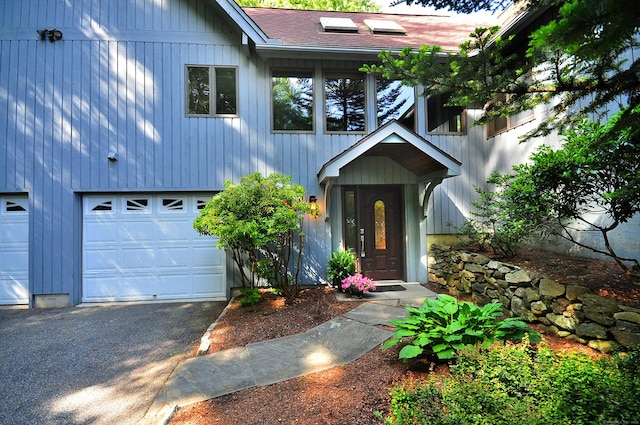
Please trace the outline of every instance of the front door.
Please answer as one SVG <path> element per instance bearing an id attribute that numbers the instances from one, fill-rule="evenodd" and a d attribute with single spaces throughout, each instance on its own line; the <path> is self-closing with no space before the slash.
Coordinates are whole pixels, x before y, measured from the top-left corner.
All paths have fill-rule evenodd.
<path id="1" fill-rule="evenodd" d="M 404 235 L 402 198 L 402 186 L 358 186 L 356 187 L 346 187 L 343 193 L 344 197 L 345 237 L 346 247 L 354 250 L 359 258 L 359 265 L 364 275 L 377 280 L 395 280 L 404 278 Z"/>

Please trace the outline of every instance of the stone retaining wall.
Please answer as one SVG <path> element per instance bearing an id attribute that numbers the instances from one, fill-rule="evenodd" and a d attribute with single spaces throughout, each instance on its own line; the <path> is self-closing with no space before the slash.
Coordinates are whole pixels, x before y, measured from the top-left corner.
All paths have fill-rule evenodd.
<path id="1" fill-rule="evenodd" d="M 537 323 L 544 329 L 558 336 L 577 341 L 604 353 L 640 345 L 640 310 L 619 304 L 614 300 L 595 295 L 586 287 L 578 285 L 565 285 L 530 271 L 477 254 L 455 249 L 446 245 L 432 244 L 429 256 L 429 281 L 446 287 L 451 295 L 469 294 L 476 303 L 482 305 L 492 302 L 500 302 L 506 315 L 511 317 L 517 316 L 530 323 Z"/>

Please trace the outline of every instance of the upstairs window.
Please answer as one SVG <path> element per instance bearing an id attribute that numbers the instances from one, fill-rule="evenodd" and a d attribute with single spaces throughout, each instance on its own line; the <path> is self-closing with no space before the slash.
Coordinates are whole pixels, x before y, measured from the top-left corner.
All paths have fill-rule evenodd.
<path id="1" fill-rule="evenodd" d="M 193 65 L 187 65 L 185 69 L 186 77 L 186 115 L 192 117 L 233 116 L 237 116 L 238 109 L 237 102 L 238 95 L 237 88 L 237 67 Z"/>
<path id="2" fill-rule="evenodd" d="M 376 79 L 376 97 L 377 119 L 377 125 L 381 126 L 395 118 L 409 128 L 414 129 L 414 123 L 413 115 L 414 107 L 414 88 L 403 85 L 399 80 Z"/>
<path id="3" fill-rule="evenodd" d="M 353 76 L 327 76 L 324 80 L 325 102 L 325 128 L 327 132 L 362 132 L 366 131 L 365 118 L 365 93 L 364 76 L 354 74 Z"/>
<path id="4" fill-rule="evenodd" d="M 498 134 L 509 130 L 520 125 L 530 122 L 534 119 L 534 110 L 526 110 L 509 117 L 500 117 L 492 121 L 487 124 L 487 137 L 491 137 Z M 502 95 L 497 100 L 504 100 L 506 95 Z"/>
<path id="5" fill-rule="evenodd" d="M 272 131 L 279 132 L 295 131 L 302 132 L 313 132 L 313 81 L 311 73 L 286 73 L 274 72 L 272 79 Z"/>
<path id="6" fill-rule="evenodd" d="M 427 132 L 434 134 L 461 134 L 466 133 L 466 114 L 464 107 L 454 106 L 445 106 L 450 96 L 446 95 L 432 95 L 427 100 Z"/>

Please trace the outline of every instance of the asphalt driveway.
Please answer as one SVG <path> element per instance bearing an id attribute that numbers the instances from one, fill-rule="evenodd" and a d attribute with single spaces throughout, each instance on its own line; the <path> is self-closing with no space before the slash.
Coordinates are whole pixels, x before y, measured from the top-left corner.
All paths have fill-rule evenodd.
<path id="1" fill-rule="evenodd" d="M 0 425 L 36 424 L 135 424 L 142 418 L 175 367 L 190 354 L 207 328 L 220 314 L 226 306 L 226 302 L 200 302 L 194 303 L 116 304 L 107 306 L 77 307 L 49 310 L 0 308 Z"/>

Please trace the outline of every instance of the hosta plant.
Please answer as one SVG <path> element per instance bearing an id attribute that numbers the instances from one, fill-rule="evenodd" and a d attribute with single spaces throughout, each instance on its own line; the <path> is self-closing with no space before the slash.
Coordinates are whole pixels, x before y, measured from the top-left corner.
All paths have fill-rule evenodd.
<path id="1" fill-rule="evenodd" d="M 389 323 L 395 327 L 393 337 L 382 345 L 384 349 L 400 344 L 405 344 L 399 354 L 399 358 L 405 361 L 419 357 L 436 357 L 441 360 L 456 358 L 456 351 L 479 343 L 487 347 L 496 340 L 504 341 L 506 340 L 519 341 L 528 333 L 530 341 L 537 342 L 541 340 L 538 333 L 529 329 L 525 322 L 517 318 L 498 319 L 503 315 L 500 303 L 490 303 L 480 307 L 468 302 L 459 302 L 451 295 L 441 294 L 435 299 L 426 299 L 420 308 L 406 306 L 408 313 L 407 318 L 394 320 Z"/>

